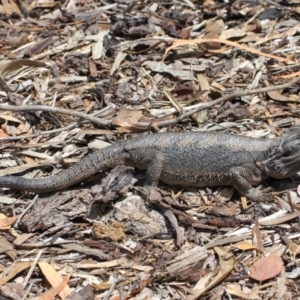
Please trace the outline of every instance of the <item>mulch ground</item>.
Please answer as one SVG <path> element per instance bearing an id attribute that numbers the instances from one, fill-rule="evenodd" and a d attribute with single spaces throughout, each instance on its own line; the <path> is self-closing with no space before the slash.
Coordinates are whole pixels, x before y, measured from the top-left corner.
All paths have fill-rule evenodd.
<path id="1" fill-rule="evenodd" d="M 300 1 L 218 1 L 206 0 L 158 1 L 108 0 L 24 1 L 2 0 L 0 7 L 0 133 L 1 147 L 0 176 L 11 174 L 32 179 L 52 175 L 80 160 L 88 153 L 128 138 L 161 132 L 208 131 L 228 132 L 253 137 L 272 138 L 299 124 L 299 105 L 300 75 L 298 59 L 300 22 Z M 144 172 L 122 165 L 110 170 L 104 170 L 81 183 L 53 193 L 36 194 L 3 188 L 0 197 L 0 299 L 63 299 L 70 300 L 113 299 L 299 299 L 299 218 L 300 200 L 297 176 L 286 180 L 268 181 L 267 185 L 279 191 L 272 202 L 253 203 L 240 195 L 231 187 L 197 188 L 171 187 L 160 183 L 153 202 L 143 196 Z"/>

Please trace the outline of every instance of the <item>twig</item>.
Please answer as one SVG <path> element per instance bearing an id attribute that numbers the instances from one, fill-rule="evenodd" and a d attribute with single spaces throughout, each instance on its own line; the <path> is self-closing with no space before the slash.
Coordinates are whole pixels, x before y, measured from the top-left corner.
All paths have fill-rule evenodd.
<path id="1" fill-rule="evenodd" d="M 39 251 L 31 266 L 25 279 L 23 283 L 23 289 L 25 288 L 32 274 L 35 267 L 38 262 L 40 257 L 42 254 L 44 250 L 45 249 L 43 249 Z"/>
<path id="2" fill-rule="evenodd" d="M 78 117 L 87 120 L 97 125 L 104 126 L 108 126 L 112 125 L 110 120 L 105 120 L 94 117 L 94 116 L 83 113 L 78 112 L 74 110 L 68 109 L 59 108 L 55 107 L 51 107 L 42 105 L 22 106 L 16 106 L 6 105 L 0 104 L 0 110 L 7 111 L 19 111 L 17 112 L 24 111 L 43 111 L 50 112 L 58 114 L 71 115 L 69 116 Z"/>
<path id="3" fill-rule="evenodd" d="M 147 130 L 151 126 L 162 127 L 171 125 L 179 122 L 185 119 L 198 112 L 234 98 L 261 93 L 264 93 L 281 89 L 284 89 L 289 87 L 300 80 L 300 77 L 298 77 L 293 80 L 287 83 L 280 85 L 272 86 L 251 90 L 239 91 L 232 94 L 221 97 L 213 101 L 206 103 L 192 110 L 185 112 L 176 118 L 173 119 L 155 122 L 138 122 L 128 123 L 141 129 Z M 44 111 L 61 114 L 69 115 L 74 117 L 78 117 L 89 121 L 97 125 L 103 126 L 107 127 L 112 125 L 112 120 L 105 120 L 83 113 L 78 112 L 73 110 L 53 107 L 35 105 L 31 106 L 19 106 L 1 105 L 0 103 L 0 110 L 9 111 Z M 6 138 L 1 138 L 0 140 L 4 140 Z"/>
<path id="4" fill-rule="evenodd" d="M 23 135 L 11 137 L 2 137 L 1 136 L 0 141 L 8 141 L 25 139 L 32 138 L 42 135 L 47 135 L 60 132 L 63 131 L 71 130 L 77 127 L 78 127 L 78 123 L 76 122 L 73 123 L 67 126 L 51 130 L 38 132 L 33 134 L 27 135 Z"/>
<path id="5" fill-rule="evenodd" d="M 118 278 L 114 273 L 112 277 L 112 282 L 110 288 L 107 292 L 107 293 L 103 299 L 104 300 L 108 300 L 110 297 L 117 284 L 120 282 L 120 278 Z"/>
<path id="6" fill-rule="evenodd" d="M 21 300 L 23 300 L 27 299 L 27 297 L 31 290 L 34 284 L 33 282 L 31 283 L 30 284 L 27 289 L 24 295 Z"/>
<path id="7" fill-rule="evenodd" d="M 285 84 L 273 86 L 251 90 L 239 91 L 229 95 L 226 95 L 215 100 L 207 103 L 202 103 L 204 104 L 188 112 L 185 112 L 181 115 L 176 118 L 175 118 L 168 120 L 161 121 L 153 123 L 152 124 L 158 127 L 163 127 L 178 123 L 179 122 L 185 119 L 198 112 L 214 106 L 223 102 L 227 101 L 231 99 L 253 94 L 264 93 L 276 90 L 283 89 L 287 88 L 296 83 L 300 81 L 300 77 L 299 77 Z M 148 128 L 151 124 L 147 122 L 136 122 L 131 124 L 134 126 L 138 126 L 140 128 L 144 128 L 142 127 Z"/>
<path id="8" fill-rule="evenodd" d="M 30 204 L 19 216 L 17 220 L 14 225 L 14 228 L 17 228 L 19 225 L 19 223 L 23 217 L 31 208 L 36 202 L 39 196 L 40 195 L 36 195 L 33 200 L 32 200 Z"/>
<path id="9" fill-rule="evenodd" d="M 176 233 L 176 245 L 180 247 L 184 244 L 185 241 L 182 233 L 177 221 L 177 219 L 173 213 L 170 209 L 167 209 L 161 206 L 158 207 L 163 211 L 164 216 L 168 218 L 168 219 L 172 225 Z"/>

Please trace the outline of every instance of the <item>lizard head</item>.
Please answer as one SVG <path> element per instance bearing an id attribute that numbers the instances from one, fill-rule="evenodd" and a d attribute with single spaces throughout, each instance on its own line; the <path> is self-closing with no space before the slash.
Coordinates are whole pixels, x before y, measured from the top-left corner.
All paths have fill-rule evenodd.
<path id="1" fill-rule="evenodd" d="M 268 159 L 262 162 L 258 163 L 258 165 L 268 176 L 279 179 L 283 178 L 287 178 L 294 175 L 300 171 L 300 125 L 289 130 L 283 134 L 279 141 L 278 145 L 273 148 L 272 149 L 269 154 Z"/>

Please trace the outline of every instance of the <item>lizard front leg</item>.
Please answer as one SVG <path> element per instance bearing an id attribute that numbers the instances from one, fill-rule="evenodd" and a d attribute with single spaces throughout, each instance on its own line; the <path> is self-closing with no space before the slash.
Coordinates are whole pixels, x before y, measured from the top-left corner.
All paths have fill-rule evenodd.
<path id="1" fill-rule="evenodd" d="M 253 187 L 253 185 L 257 185 L 268 177 L 262 172 L 259 169 L 253 170 L 243 167 L 233 167 L 230 171 L 230 180 L 232 184 L 239 193 L 245 196 L 249 199 L 255 201 L 268 201 L 272 200 L 271 188 L 261 189 L 257 187 Z"/>

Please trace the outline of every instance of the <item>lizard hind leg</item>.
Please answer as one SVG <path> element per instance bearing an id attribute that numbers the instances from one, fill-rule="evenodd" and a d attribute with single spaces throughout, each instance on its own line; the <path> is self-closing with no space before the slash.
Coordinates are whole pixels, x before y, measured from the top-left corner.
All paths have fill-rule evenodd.
<path id="1" fill-rule="evenodd" d="M 159 180 L 163 169 L 164 159 L 164 154 L 160 151 L 154 150 L 142 149 L 145 151 L 137 150 L 133 150 L 129 151 L 130 157 L 128 161 L 128 164 L 138 168 L 147 169 L 146 174 L 144 187 L 149 190 L 157 186 Z"/>
<path id="2" fill-rule="evenodd" d="M 164 159 L 164 156 L 162 152 L 155 152 L 157 153 L 153 153 L 151 162 L 150 163 L 147 169 L 146 173 L 145 184 L 144 183 L 145 188 L 150 189 L 157 186 L 159 180 L 162 172 Z"/>

